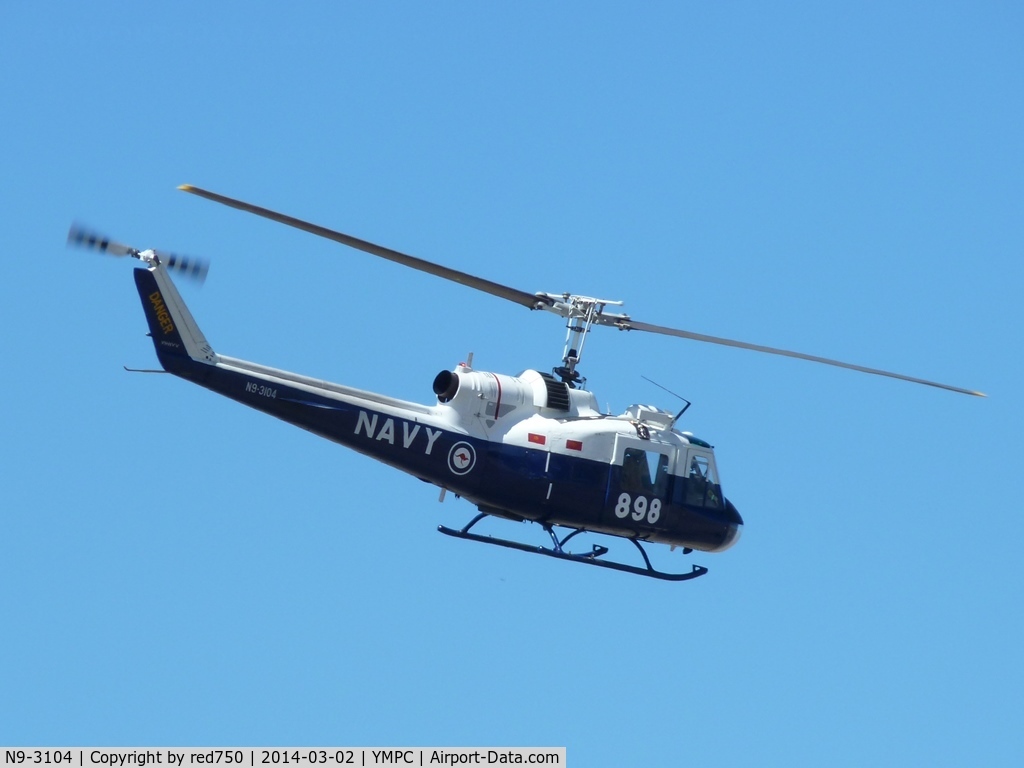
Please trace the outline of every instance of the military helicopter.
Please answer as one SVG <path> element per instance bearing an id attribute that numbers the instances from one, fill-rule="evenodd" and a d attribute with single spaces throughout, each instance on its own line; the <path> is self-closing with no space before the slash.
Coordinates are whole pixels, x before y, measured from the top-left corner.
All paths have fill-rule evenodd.
<path id="1" fill-rule="evenodd" d="M 596 326 L 655 333 L 807 360 L 977 396 L 980 392 L 826 358 L 645 323 L 615 310 L 622 302 L 570 294 L 529 293 L 449 268 L 330 229 L 190 185 L 180 190 L 324 237 L 365 252 L 508 300 L 527 308 L 554 313 L 567 320 L 562 362 L 549 373 L 531 369 L 514 376 L 472 369 L 472 360 L 436 374 L 432 386 L 437 402 L 421 405 L 215 353 L 181 298 L 168 270 L 201 280 L 209 267 L 205 261 L 151 249 L 140 251 L 73 224 L 67 241 L 111 255 L 132 257 L 145 264 L 133 272 L 158 359 L 163 370 L 369 456 L 436 486 L 474 504 L 479 512 L 461 529 L 438 526 L 445 535 L 664 580 L 685 581 L 704 575 L 709 569 L 693 563 L 689 571 L 669 572 L 655 568 L 643 544 L 662 543 L 684 551 L 722 552 L 737 543 L 744 523 L 736 507 L 723 493 L 711 444 L 675 426 L 687 407 L 676 413 L 648 405 L 633 405 L 620 415 L 603 413 L 578 369 L 587 334 Z M 481 534 L 473 528 L 487 517 L 539 524 L 551 539 L 550 547 Z M 589 551 L 569 551 L 568 542 L 587 532 L 627 539 L 641 553 L 642 566 L 607 557 L 610 548 L 592 543 Z"/>

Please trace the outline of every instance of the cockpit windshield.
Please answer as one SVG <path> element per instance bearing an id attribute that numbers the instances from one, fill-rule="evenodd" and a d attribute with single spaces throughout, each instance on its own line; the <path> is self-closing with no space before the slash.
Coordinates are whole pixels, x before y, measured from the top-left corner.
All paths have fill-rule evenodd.
<path id="1" fill-rule="evenodd" d="M 699 507 L 722 508 L 722 495 L 713 458 L 709 453 L 691 448 L 687 454 L 686 474 L 684 478 L 677 478 L 677 487 L 673 495 L 676 502 Z"/>

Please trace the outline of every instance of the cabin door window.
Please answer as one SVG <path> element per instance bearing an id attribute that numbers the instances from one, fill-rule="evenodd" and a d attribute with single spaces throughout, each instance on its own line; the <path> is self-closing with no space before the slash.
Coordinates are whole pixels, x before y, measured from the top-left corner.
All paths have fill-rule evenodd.
<path id="1" fill-rule="evenodd" d="M 652 446 L 648 442 L 644 447 L 624 447 L 622 454 L 622 467 L 620 477 L 621 490 L 628 493 L 656 497 L 664 497 L 667 491 L 670 469 L 670 457 L 666 453 L 650 450 Z"/>

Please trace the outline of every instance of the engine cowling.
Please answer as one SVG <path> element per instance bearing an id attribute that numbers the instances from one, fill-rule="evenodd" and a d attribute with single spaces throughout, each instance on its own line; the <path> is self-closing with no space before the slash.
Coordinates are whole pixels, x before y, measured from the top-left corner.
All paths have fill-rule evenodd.
<path id="1" fill-rule="evenodd" d="M 467 412 L 471 409 L 482 418 L 497 420 L 519 409 L 525 409 L 521 415 L 536 413 L 543 409 L 567 415 L 582 411 L 596 410 L 596 403 L 591 393 L 580 390 L 570 390 L 565 384 L 535 370 L 528 370 L 517 376 L 473 370 L 462 364 L 451 371 L 445 370 L 438 373 L 431 386 L 439 402 Z"/>

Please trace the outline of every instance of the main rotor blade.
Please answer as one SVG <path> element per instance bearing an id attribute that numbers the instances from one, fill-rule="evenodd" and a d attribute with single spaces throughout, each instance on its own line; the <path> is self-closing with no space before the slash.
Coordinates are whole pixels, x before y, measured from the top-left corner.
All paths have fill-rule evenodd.
<path id="1" fill-rule="evenodd" d="M 309 222 L 190 185 L 180 185 L 180 190 L 305 231 L 394 262 L 503 298 L 531 309 L 539 308 L 550 303 L 548 299 L 449 268 L 324 227 Z"/>
<path id="2" fill-rule="evenodd" d="M 858 365 L 813 355 L 707 335 L 630 320 L 608 323 L 624 330 L 635 330 L 644 331 L 716 344 L 805 360 L 862 372 L 911 382 L 978 397 L 987 397 L 984 393 L 906 375 Z"/>
<path id="3" fill-rule="evenodd" d="M 333 230 L 258 206 L 190 185 L 181 185 L 179 189 L 204 198 L 288 225 L 400 264 L 503 298 L 531 309 L 547 309 L 566 316 L 554 296 L 543 294 L 532 294 L 446 267 Z M 618 327 L 622 330 L 638 330 L 801 359 L 929 386 L 974 396 L 985 397 L 983 393 L 937 382 L 807 354 L 655 325 L 632 320 L 626 316 L 601 313 L 594 318 L 595 324 Z"/>

